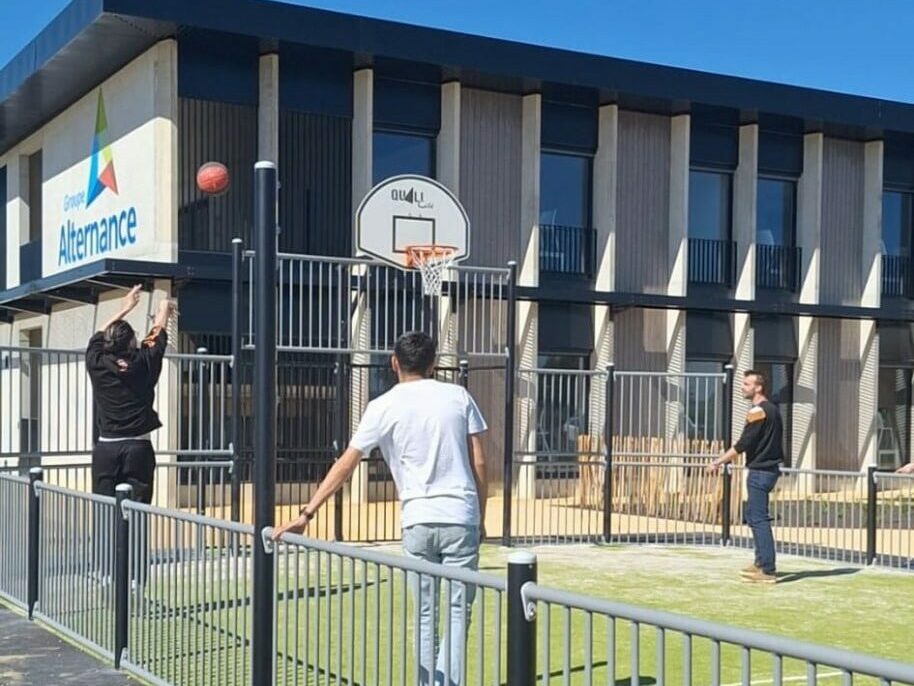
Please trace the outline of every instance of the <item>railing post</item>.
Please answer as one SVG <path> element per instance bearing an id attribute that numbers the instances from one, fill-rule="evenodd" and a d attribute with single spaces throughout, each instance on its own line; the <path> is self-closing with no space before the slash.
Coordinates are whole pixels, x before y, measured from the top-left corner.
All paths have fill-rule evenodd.
<path id="1" fill-rule="evenodd" d="M 612 534 L 611 521 L 612 517 L 613 469 L 614 408 L 614 375 L 615 367 L 614 363 L 610 363 L 606 369 L 604 436 L 605 464 L 604 469 L 603 492 L 603 533 L 604 541 L 608 543 L 611 539 Z"/>
<path id="2" fill-rule="evenodd" d="M 507 289 L 505 381 L 503 478 L 503 523 L 502 544 L 510 547 L 512 536 L 512 498 L 515 402 L 515 366 L 516 344 L 516 291 L 517 263 L 512 261 L 508 263 L 509 271 Z"/>
<path id="3" fill-rule="evenodd" d="M 733 398 L 734 368 L 734 364 L 727 364 L 724 368 L 725 375 L 724 388 L 724 412 L 722 420 L 722 428 L 724 448 L 729 448 L 732 442 L 733 410 Z"/>
<path id="4" fill-rule="evenodd" d="M 507 637 L 507 686 L 534 686 L 536 679 L 536 632 L 535 605 L 526 601 L 524 585 L 537 582 L 537 560 L 534 554 L 524 551 L 519 551 L 511 554 L 508 559 L 507 570 L 507 612 L 508 616 Z"/>
<path id="5" fill-rule="evenodd" d="M 877 484 L 876 477 L 877 467 L 870 465 L 867 469 L 867 543 L 866 564 L 871 565 L 875 562 L 877 554 Z"/>
<path id="6" fill-rule="evenodd" d="M 115 489 L 115 496 L 116 500 L 114 526 L 115 556 L 114 583 L 115 598 L 114 667 L 119 669 L 123 658 L 128 649 L 130 576 L 129 565 L 129 519 L 122 507 L 124 501 L 132 499 L 132 487 L 128 484 L 118 484 Z"/>
<path id="7" fill-rule="evenodd" d="M 275 502 L 276 415 L 277 411 L 276 378 L 277 349 L 276 342 L 276 292 L 277 228 L 276 218 L 277 176 L 275 163 L 261 160 L 254 165 L 254 232 L 256 236 L 256 305 L 254 309 L 256 317 L 254 363 L 254 458 L 253 462 L 255 543 L 253 553 L 252 623 L 251 673 L 253 686 L 273 683 L 274 647 L 274 583 L 273 554 L 259 540 L 262 531 L 274 524 Z"/>
<path id="8" fill-rule="evenodd" d="M 722 545 L 729 545 L 731 538 L 731 518 L 732 514 L 731 510 L 732 496 L 732 465 L 728 464 L 724 466 L 722 477 L 723 481 L 722 486 L 721 519 L 721 541 Z"/>
<path id="9" fill-rule="evenodd" d="M 335 431 L 334 450 L 337 454 L 333 456 L 334 460 L 347 445 L 348 429 L 346 424 L 347 410 L 349 403 L 348 395 L 346 391 L 348 384 L 348 375 L 346 374 L 345 359 L 343 355 L 338 355 L 334 370 L 336 386 L 336 407 L 335 420 L 336 424 Z M 343 489 L 339 488 L 334 496 L 334 536 L 337 541 L 343 541 L 344 512 L 344 496 Z"/>
<path id="10" fill-rule="evenodd" d="M 241 460 L 243 419 L 242 414 L 242 353 L 243 349 L 242 332 L 243 304 L 243 242 L 241 238 L 233 238 L 232 243 L 232 349 L 232 379 L 231 383 L 232 401 L 232 457 L 231 480 L 231 520 L 237 522 L 241 520 Z"/>
<path id="11" fill-rule="evenodd" d="M 27 598 L 28 618 L 32 619 L 35 607 L 38 601 L 39 575 L 40 507 L 36 483 L 43 480 L 43 471 L 39 466 L 29 469 L 28 527 L 27 568 Z"/>

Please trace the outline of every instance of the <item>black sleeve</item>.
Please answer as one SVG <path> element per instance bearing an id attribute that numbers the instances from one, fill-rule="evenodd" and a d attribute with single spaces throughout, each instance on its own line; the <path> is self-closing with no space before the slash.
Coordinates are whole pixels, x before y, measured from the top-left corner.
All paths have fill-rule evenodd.
<path id="1" fill-rule="evenodd" d="M 168 341 L 167 334 L 164 328 L 154 328 L 141 343 L 139 353 L 145 364 L 148 371 L 148 378 L 150 385 L 156 385 L 161 372 L 163 359 Z"/>
<path id="2" fill-rule="evenodd" d="M 764 421 L 754 421 L 746 424 L 740 438 L 734 447 L 737 452 L 741 454 L 746 452 L 756 447 L 762 434 L 762 429 L 764 425 Z"/>

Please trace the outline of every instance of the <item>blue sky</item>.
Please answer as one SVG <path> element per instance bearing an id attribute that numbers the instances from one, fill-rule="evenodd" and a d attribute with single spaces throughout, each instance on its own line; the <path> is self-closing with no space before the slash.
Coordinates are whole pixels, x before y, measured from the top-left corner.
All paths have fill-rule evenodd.
<path id="1" fill-rule="evenodd" d="M 403 0 L 316 0 L 299 4 L 608 55 L 903 101 L 914 102 L 914 39 L 914 3 L 909 0 L 564 0 L 426 0 L 420 3 Z M 30 0 L 26 2 L 0 1 L 0 64 L 4 64 L 66 4 L 68 0 Z"/>

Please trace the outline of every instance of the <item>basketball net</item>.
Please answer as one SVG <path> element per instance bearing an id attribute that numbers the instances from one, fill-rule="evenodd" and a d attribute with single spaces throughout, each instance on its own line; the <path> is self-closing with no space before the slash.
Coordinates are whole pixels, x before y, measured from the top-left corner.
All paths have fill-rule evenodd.
<path id="1" fill-rule="evenodd" d="M 420 245 L 406 247 L 406 263 L 408 267 L 417 269 L 420 273 L 422 280 L 424 294 L 428 296 L 440 296 L 442 292 L 443 276 L 445 271 L 454 265 L 456 254 L 456 247 L 441 245 Z"/>

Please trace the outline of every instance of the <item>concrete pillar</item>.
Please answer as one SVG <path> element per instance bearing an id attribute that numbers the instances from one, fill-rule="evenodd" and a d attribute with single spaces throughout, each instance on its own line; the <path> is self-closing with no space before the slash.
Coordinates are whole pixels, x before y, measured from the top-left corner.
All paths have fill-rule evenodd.
<path id="1" fill-rule="evenodd" d="M 804 136 L 804 170 L 798 184 L 797 243 L 802 252 L 799 302 L 806 304 L 815 304 L 819 303 L 820 257 L 822 221 L 823 163 L 824 137 L 823 133 L 811 133 Z M 802 316 L 797 318 L 799 357 L 795 366 L 793 424 L 791 455 L 791 465 L 799 468 L 812 469 L 816 468 L 816 414 L 818 383 L 818 321 L 812 317 Z"/>
<path id="2" fill-rule="evenodd" d="M 258 159 L 278 163 L 279 159 L 279 56 L 275 53 L 261 55 L 259 62 L 259 94 L 258 117 Z"/>
<path id="3" fill-rule="evenodd" d="M 373 94 L 373 69 L 367 68 L 356 71 L 353 76 L 352 164 L 352 216 L 354 221 L 356 209 L 372 186 Z M 350 431 L 354 431 L 368 401 L 368 371 L 364 369 L 353 369 L 350 378 Z M 350 334 L 353 345 L 365 349 L 370 346 L 370 323 L 366 295 L 352 295 L 354 312 Z M 368 497 L 368 478 L 367 465 L 363 462 L 357 469 L 348 486 L 350 500 L 354 503 L 365 503 Z M 353 354 L 350 361 L 356 365 L 371 363 L 371 355 Z M 353 220 L 353 254 L 358 255 L 355 225 Z"/>
<path id="4" fill-rule="evenodd" d="M 178 257 L 178 199 L 179 195 L 178 104 L 177 77 L 177 41 L 170 39 L 157 43 L 154 86 L 155 90 L 155 112 L 154 129 L 155 151 L 154 163 L 155 167 L 156 218 L 155 234 L 157 238 L 157 251 L 166 262 L 176 262 Z"/>
<path id="5" fill-rule="evenodd" d="M 884 141 L 872 141 L 865 144 L 864 155 L 864 183 L 863 228 L 861 259 L 862 288 L 860 306 L 879 308 L 881 303 L 881 249 Z M 858 417 L 858 452 L 861 469 L 878 463 L 878 434 L 877 427 L 879 384 L 879 338 L 875 319 L 860 321 L 860 375 Z"/>
<path id="6" fill-rule="evenodd" d="M 437 139 L 437 180 L 451 190 L 459 198 L 460 156 L 461 87 L 460 81 L 453 81 L 441 85 L 441 117 L 439 133 Z"/>
<path id="7" fill-rule="evenodd" d="M 23 241 L 23 235 L 27 241 L 29 216 L 27 200 L 28 188 L 28 160 L 26 156 L 16 155 L 10 155 L 7 161 L 6 218 L 7 223 L 6 240 L 7 280 L 7 288 L 11 288 L 20 284 L 20 247 Z"/>
<path id="8" fill-rule="evenodd" d="M 733 237 L 736 244 L 736 268 L 735 299 L 751 301 L 755 299 L 756 283 L 756 235 L 758 168 L 758 124 L 740 126 L 739 137 L 739 162 L 734 174 Z M 754 367 L 754 337 L 750 315 L 743 313 L 733 313 L 732 318 L 734 337 L 734 377 L 737 383 L 741 380 L 744 372 Z M 742 424 L 739 420 L 747 412 L 749 403 L 743 399 L 741 393 L 728 389 L 731 398 L 734 421 L 730 436 L 725 436 L 725 441 L 734 442 L 742 430 Z"/>
<path id="9" fill-rule="evenodd" d="M 521 198 L 521 244 L 523 257 L 519 266 L 518 285 L 536 287 L 539 283 L 539 236 L 541 121 L 542 114 L 540 94 L 531 94 L 523 97 L 522 110 Z M 518 358 L 517 362 L 518 368 L 536 368 L 538 356 L 538 304 L 528 301 L 519 301 L 517 305 Z M 536 450 L 536 431 L 538 414 L 536 389 L 535 384 L 520 382 L 517 388 L 517 403 L 518 409 L 516 423 L 519 438 L 516 442 L 516 448 L 532 453 Z M 517 481 L 517 498 L 535 498 L 535 467 L 521 469 Z"/>
<path id="10" fill-rule="evenodd" d="M 618 105 L 601 106 L 598 113 L 598 144 L 593 163 L 593 221 L 596 232 L 595 246 L 595 290 L 609 292 L 615 291 L 616 260 L 615 255 L 617 206 L 618 134 Z M 593 361 L 594 369 L 603 370 L 614 360 L 614 334 L 611 308 L 604 305 L 595 305 L 594 310 L 594 349 Z M 605 417 L 605 384 L 595 382 L 591 385 L 590 396 L 591 417 Z"/>
<path id="11" fill-rule="evenodd" d="M 688 208 L 690 153 L 690 115 L 684 114 L 671 117 L 670 158 L 670 186 L 668 240 L 668 295 L 683 297 L 687 295 L 688 279 Z M 667 372 L 674 375 L 685 373 L 686 332 L 685 328 L 686 314 L 684 310 L 666 310 L 666 332 Z M 668 403 L 666 418 L 666 438 L 668 450 L 672 440 L 678 435 L 683 407 L 675 396 L 684 394 L 684 388 L 678 393 L 674 393 Z"/>

